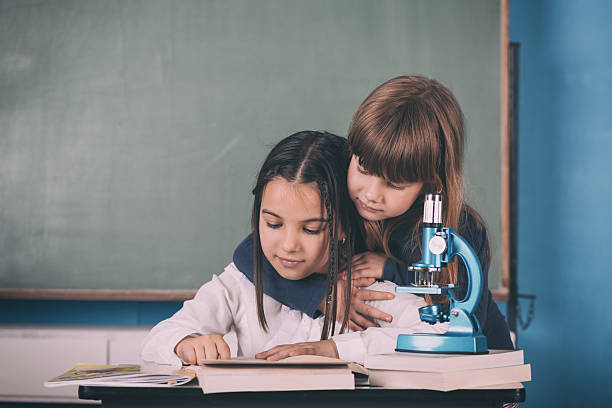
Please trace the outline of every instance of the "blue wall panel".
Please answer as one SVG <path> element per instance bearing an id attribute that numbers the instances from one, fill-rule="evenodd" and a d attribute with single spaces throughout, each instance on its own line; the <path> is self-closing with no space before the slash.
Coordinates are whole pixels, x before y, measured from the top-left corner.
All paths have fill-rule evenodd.
<path id="1" fill-rule="evenodd" d="M 148 302 L 126 301 L 91 301 L 51 300 L 0 300 L 0 324 L 41 325 L 104 325 L 127 326 L 153 326 L 158 322 L 170 316 L 182 306 L 182 302 Z"/>
<path id="2" fill-rule="evenodd" d="M 612 107 L 609 101 L 612 88 L 612 3 L 608 1 L 544 1 L 510 0 L 510 38 L 520 44 L 520 75 L 518 275 L 519 292 L 537 294 L 535 318 L 527 330 L 518 332 L 519 346 L 525 349 L 526 357 L 533 365 L 533 382 L 527 385 L 527 406 L 601 406 L 607 404 L 608 367 L 602 356 L 610 353 L 605 344 L 612 335 L 612 319 L 606 316 L 609 305 L 605 292 L 610 281 L 609 246 L 611 239 L 612 215 L 609 209 L 612 201 Z M 527 302 L 521 304 L 526 318 Z"/>

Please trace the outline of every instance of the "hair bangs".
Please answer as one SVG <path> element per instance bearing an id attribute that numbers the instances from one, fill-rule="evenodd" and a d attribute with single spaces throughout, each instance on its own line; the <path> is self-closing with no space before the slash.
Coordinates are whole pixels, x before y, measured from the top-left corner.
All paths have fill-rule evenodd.
<path id="1" fill-rule="evenodd" d="M 438 124 L 431 112 L 420 103 L 404 104 L 402 111 L 391 114 L 383 115 L 373 122 L 379 125 L 375 127 L 364 126 L 354 123 L 350 133 L 351 153 L 359 157 L 359 164 L 370 173 L 396 183 L 411 183 L 416 182 L 439 183 L 438 175 L 440 163 L 438 163 L 439 149 Z"/>

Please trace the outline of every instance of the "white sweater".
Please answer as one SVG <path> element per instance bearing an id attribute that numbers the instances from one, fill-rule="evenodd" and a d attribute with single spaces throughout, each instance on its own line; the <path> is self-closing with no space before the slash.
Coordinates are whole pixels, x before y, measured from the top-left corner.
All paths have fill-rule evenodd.
<path id="1" fill-rule="evenodd" d="M 228 340 L 232 356 L 255 358 L 255 354 L 282 344 L 320 340 L 324 317 L 314 319 L 299 311 L 291 309 L 264 294 L 264 307 L 268 328 L 268 333 L 260 327 L 257 316 L 254 284 L 231 263 L 220 276 L 214 275 L 212 279 L 200 288 L 193 299 L 185 302 L 182 308 L 171 317 L 161 322 L 154 327 L 143 342 L 141 356 L 143 360 L 163 364 L 181 365 L 181 361 L 174 352 L 175 347 L 184 337 L 194 334 L 235 334 L 235 341 Z M 448 329 L 448 324 L 430 325 L 421 321 L 418 314 L 418 308 L 427 305 L 422 298 L 411 294 L 397 294 L 393 300 L 367 302 L 373 306 L 394 316 L 393 323 L 379 321 L 381 328 L 371 328 L 361 332 L 354 332 L 333 335 L 341 359 L 362 363 L 366 354 L 390 353 L 394 350 L 398 334 L 403 333 L 407 334 L 420 332 L 441 333 Z M 393 292 L 396 285 L 389 281 L 372 284 L 368 289 Z"/>

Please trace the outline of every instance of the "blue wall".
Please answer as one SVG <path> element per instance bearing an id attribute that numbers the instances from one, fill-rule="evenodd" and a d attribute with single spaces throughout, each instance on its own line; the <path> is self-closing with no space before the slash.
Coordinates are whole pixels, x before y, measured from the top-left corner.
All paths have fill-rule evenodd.
<path id="1" fill-rule="evenodd" d="M 170 316 L 182 306 L 182 302 L 149 302 L 127 301 L 102 301 L 40 300 L 0 300 L 0 324 L 39 325 L 101 325 L 124 326 L 152 326 Z"/>
<path id="2" fill-rule="evenodd" d="M 612 90 L 612 1 L 552 1 L 510 0 L 510 38 L 520 44 L 519 176 L 518 275 L 519 293 L 537 294 L 534 320 L 528 329 L 518 332 L 519 346 L 525 349 L 526 357 L 532 364 L 533 381 L 527 385 L 527 406 L 601 406 L 609 404 L 609 367 L 612 324 L 606 292 L 611 281 L 610 252 L 612 217 L 610 209 L 612 201 Z M 527 302 L 520 302 L 526 317 Z"/>

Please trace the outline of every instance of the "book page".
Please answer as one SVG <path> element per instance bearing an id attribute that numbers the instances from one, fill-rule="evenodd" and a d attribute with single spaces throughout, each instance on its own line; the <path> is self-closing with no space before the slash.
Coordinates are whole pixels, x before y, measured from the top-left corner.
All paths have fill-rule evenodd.
<path id="1" fill-rule="evenodd" d="M 284 359 L 276 361 L 273 361 L 261 359 L 253 359 L 241 357 L 233 358 L 230 360 L 204 360 L 203 365 L 269 365 L 273 366 L 278 365 L 280 366 L 285 365 L 348 365 L 349 362 L 335 358 L 312 355 L 299 355 L 301 356 L 288 357 Z"/>

